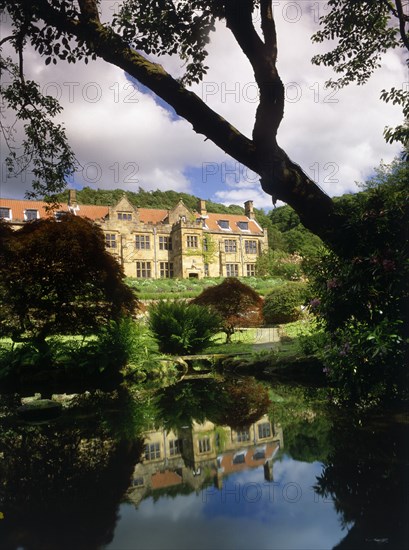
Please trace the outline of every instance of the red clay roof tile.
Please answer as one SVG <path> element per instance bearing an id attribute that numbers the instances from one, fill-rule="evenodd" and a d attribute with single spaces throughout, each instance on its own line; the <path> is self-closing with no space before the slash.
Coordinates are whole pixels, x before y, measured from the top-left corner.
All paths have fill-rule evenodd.
<path id="1" fill-rule="evenodd" d="M 262 235 L 263 231 L 257 223 L 243 215 L 222 214 L 208 213 L 205 219 L 206 226 L 209 231 L 222 233 L 227 235 L 231 234 L 252 235 L 250 234 Z M 53 216 L 52 212 L 46 211 L 47 203 L 40 201 L 28 200 L 8 199 L 0 198 L 0 207 L 11 208 L 11 221 L 18 222 L 23 222 L 25 218 L 24 215 L 25 210 L 30 209 L 38 210 L 40 218 Z M 109 206 L 93 205 L 83 205 L 79 204 L 75 214 L 94 220 L 105 218 L 109 212 Z M 168 211 L 164 209 L 139 208 L 140 220 L 144 223 L 160 224 L 168 215 Z M 229 229 L 221 229 L 217 222 L 220 220 L 227 220 L 229 223 Z M 238 222 L 248 222 L 248 231 L 239 229 Z M 62 202 L 60 206 L 57 210 L 68 211 L 68 205 Z M 199 214 L 195 211 L 194 215 L 199 218 Z"/>

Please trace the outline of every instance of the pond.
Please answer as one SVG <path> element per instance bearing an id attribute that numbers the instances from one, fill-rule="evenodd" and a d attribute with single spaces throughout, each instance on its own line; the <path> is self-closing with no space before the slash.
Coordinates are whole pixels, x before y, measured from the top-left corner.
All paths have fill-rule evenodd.
<path id="1" fill-rule="evenodd" d="M 408 513 L 408 423 L 405 414 L 360 415 L 352 411 L 341 413 L 328 404 L 325 390 L 261 382 L 250 377 L 234 378 L 191 379 L 159 388 L 144 386 L 107 393 L 98 392 L 59 397 L 64 406 L 62 414 L 52 421 L 23 421 L 17 413 L 22 398 L 16 395 L 2 396 L 0 403 L 0 549 L 12 550 L 104 549 L 109 550 L 160 549 L 304 549 L 407 548 L 409 537 L 406 521 Z"/>

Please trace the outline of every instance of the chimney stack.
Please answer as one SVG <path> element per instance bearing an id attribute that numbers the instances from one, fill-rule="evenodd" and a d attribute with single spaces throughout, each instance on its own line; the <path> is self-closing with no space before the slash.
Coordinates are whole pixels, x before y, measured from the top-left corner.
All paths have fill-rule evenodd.
<path id="1" fill-rule="evenodd" d="M 74 189 L 69 189 L 69 192 L 68 205 L 75 208 L 78 205 L 76 195 L 76 190 Z"/>
<path id="2" fill-rule="evenodd" d="M 255 218 L 255 216 L 253 206 L 253 201 L 249 200 L 244 203 L 245 213 L 245 214 L 249 219 L 254 220 Z"/>
<path id="3" fill-rule="evenodd" d="M 199 212 L 201 217 L 206 217 L 207 215 L 206 205 L 206 201 L 202 199 L 200 199 L 199 202 Z"/>

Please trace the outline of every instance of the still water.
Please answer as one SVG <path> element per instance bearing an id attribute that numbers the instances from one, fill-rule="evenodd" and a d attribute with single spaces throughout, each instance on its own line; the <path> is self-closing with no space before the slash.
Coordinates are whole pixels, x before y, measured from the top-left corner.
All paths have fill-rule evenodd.
<path id="1" fill-rule="evenodd" d="M 330 549 L 387 548 L 400 550 L 408 547 L 408 424 L 405 415 L 359 415 L 350 411 L 342 414 L 328 406 L 325 390 L 261 383 L 252 378 L 218 379 L 193 379 L 154 389 L 143 387 L 106 394 L 98 392 L 65 399 L 63 413 L 54 421 L 24 422 L 18 417 L 19 396 L 4 396 L 0 402 L 0 549 L 15 550 L 101 549 L 112 550 L 157 549 Z"/>

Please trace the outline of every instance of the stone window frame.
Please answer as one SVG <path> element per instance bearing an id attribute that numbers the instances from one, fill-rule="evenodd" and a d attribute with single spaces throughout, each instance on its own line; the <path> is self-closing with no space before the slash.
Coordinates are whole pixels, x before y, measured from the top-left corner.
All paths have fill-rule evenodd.
<path id="1" fill-rule="evenodd" d="M 116 249 L 117 247 L 117 239 L 116 241 L 117 234 L 115 233 L 105 233 L 105 244 L 106 248 Z"/>
<path id="2" fill-rule="evenodd" d="M 152 442 L 154 443 L 149 443 L 145 444 L 145 449 L 144 456 L 145 460 L 149 461 L 159 459 L 161 458 L 161 454 L 160 445 L 158 442 Z"/>
<path id="3" fill-rule="evenodd" d="M 121 221 L 132 221 L 132 213 L 130 212 L 126 212 L 121 211 L 117 212 L 117 219 Z"/>
<path id="4" fill-rule="evenodd" d="M 138 250 L 149 250 L 151 249 L 150 244 L 150 235 L 142 234 L 136 234 L 135 237 L 135 249 Z"/>
<path id="5" fill-rule="evenodd" d="M 264 439 L 266 438 L 271 437 L 272 432 L 271 430 L 271 426 L 270 422 L 265 422 L 263 423 L 258 425 L 258 433 L 259 439 Z"/>
<path id="6" fill-rule="evenodd" d="M 237 239 L 227 239 L 224 242 L 225 253 L 236 253 L 237 251 Z"/>
<path id="7" fill-rule="evenodd" d="M 183 446 L 183 440 L 179 438 L 175 439 L 173 439 L 169 441 L 169 452 L 170 456 L 177 456 L 182 454 Z"/>
<path id="8" fill-rule="evenodd" d="M 229 230 L 231 231 L 229 220 L 223 219 L 219 220 L 217 220 L 217 224 L 218 224 L 220 229 L 225 230 Z"/>
<path id="9" fill-rule="evenodd" d="M 236 263 L 226 263 L 225 266 L 226 273 L 226 277 L 238 277 L 238 264 Z"/>
<path id="10" fill-rule="evenodd" d="M 24 212 L 24 220 L 27 221 L 32 221 L 36 220 L 40 218 L 38 209 L 25 209 Z M 32 213 L 35 213 L 34 217 L 30 217 Z M 30 215 L 27 214 L 30 213 Z"/>
<path id="11" fill-rule="evenodd" d="M 11 208 L 5 207 L 0 207 L 0 219 L 11 220 L 12 218 L 12 212 Z M 6 216 L 6 212 L 7 210 L 7 214 Z"/>
<path id="12" fill-rule="evenodd" d="M 193 249 L 197 249 L 198 247 L 198 236 L 196 235 L 187 235 L 186 238 L 186 242 L 187 248 Z"/>
<path id="13" fill-rule="evenodd" d="M 248 254 L 257 254 L 257 240 L 245 240 L 245 253 Z"/>
<path id="14" fill-rule="evenodd" d="M 136 264 L 136 278 L 145 279 L 147 279 L 152 278 L 151 263 L 150 261 L 137 261 Z"/>
<path id="15" fill-rule="evenodd" d="M 173 262 L 160 261 L 159 265 L 160 271 L 160 278 L 173 278 L 174 276 Z"/>
<path id="16" fill-rule="evenodd" d="M 251 440 L 249 427 L 245 429 L 239 430 L 236 433 L 236 438 L 237 442 L 247 442 Z"/>
<path id="17" fill-rule="evenodd" d="M 206 453 L 211 451 L 211 443 L 209 435 L 198 439 L 198 443 L 199 453 L 201 454 Z"/>
<path id="18" fill-rule="evenodd" d="M 249 231 L 249 222 L 247 221 L 238 221 L 237 224 L 238 228 L 242 231 Z"/>
<path id="19" fill-rule="evenodd" d="M 255 277 L 256 275 L 256 264 L 246 264 L 246 273 L 248 277 Z"/>
<path id="20" fill-rule="evenodd" d="M 160 235 L 159 238 L 159 250 L 172 250 L 172 237 L 170 236 L 164 236 Z"/>

